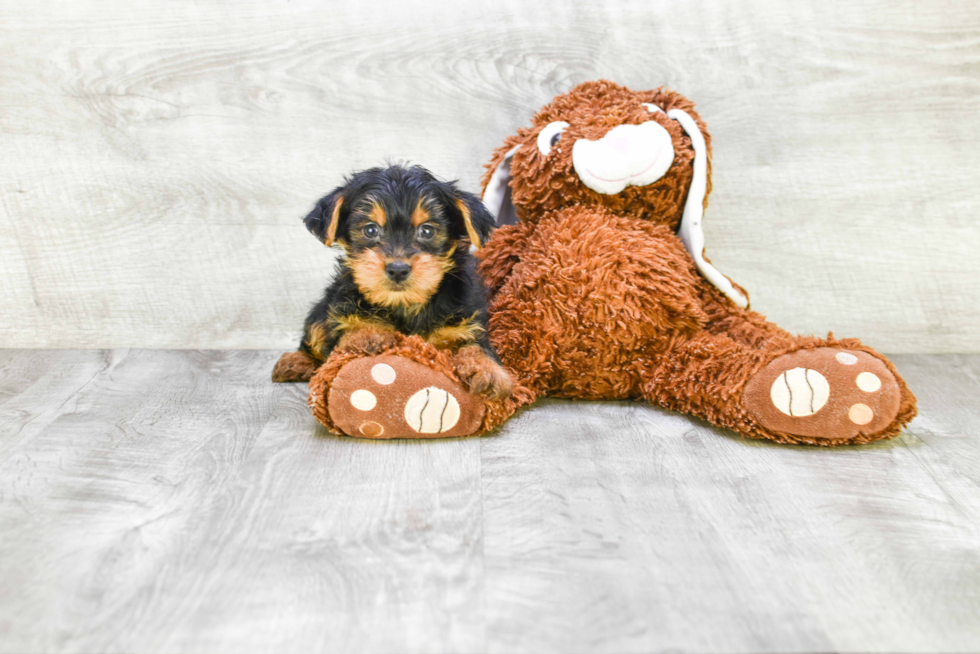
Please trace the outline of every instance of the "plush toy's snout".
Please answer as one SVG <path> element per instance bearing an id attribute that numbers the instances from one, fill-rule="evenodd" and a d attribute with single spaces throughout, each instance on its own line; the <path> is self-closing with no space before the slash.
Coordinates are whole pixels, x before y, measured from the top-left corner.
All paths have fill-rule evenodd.
<path id="1" fill-rule="evenodd" d="M 668 131 L 655 121 L 648 121 L 639 125 L 625 124 L 614 127 L 598 140 L 578 139 L 573 145 L 573 165 L 576 173 L 584 185 L 596 192 L 609 195 L 619 193 L 628 186 L 644 186 L 652 183 L 663 177 L 673 162 L 674 154 L 671 137 Z"/>

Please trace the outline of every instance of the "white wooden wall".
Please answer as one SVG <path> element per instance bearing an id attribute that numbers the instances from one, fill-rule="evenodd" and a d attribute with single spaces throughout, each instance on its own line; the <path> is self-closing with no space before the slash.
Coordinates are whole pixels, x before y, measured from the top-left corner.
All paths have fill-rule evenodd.
<path id="1" fill-rule="evenodd" d="M 299 219 L 317 197 L 336 185 L 344 173 L 391 158 L 412 160 L 473 190 L 489 152 L 551 97 L 584 80 L 606 77 L 639 89 L 668 84 L 695 99 L 715 138 L 715 190 L 706 219 L 709 254 L 720 269 L 752 291 L 753 306 L 793 331 L 858 335 L 886 352 L 977 351 L 980 343 L 980 119 L 980 3 L 957 0 L 656 1 L 396 0 L 373 1 L 271 0 L 202 1 L 66 0 L 59 2 L 0 1 L 0 346 L 29 347 L 290 348 L 306 311 L 328 280 L 332 256 L 304 230 Z"/>

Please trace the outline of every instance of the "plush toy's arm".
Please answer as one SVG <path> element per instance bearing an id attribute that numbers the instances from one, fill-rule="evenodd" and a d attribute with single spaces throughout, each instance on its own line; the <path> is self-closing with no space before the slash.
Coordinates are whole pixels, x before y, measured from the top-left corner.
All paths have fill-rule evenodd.
<path id="1" fill-rule="evenodd" d="M 510 275 L 514 265 L 520 261 L 521 255 L 527 245 L 529 237 L 534 230 L 534 225 L 527 223 L 519 223 L 514 225 L 507 225 L 497 229 L 490 240 L 484 248 L 478 251 L 476 256 L 479 260 L 479 272 L 492 298 Z"/>

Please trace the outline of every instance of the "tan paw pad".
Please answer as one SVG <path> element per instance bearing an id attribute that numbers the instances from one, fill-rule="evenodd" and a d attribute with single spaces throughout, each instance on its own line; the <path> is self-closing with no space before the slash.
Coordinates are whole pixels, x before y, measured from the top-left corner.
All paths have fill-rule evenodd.
<path id="1" fill-rule="evenodd" d="M 874 413 L 872 409 L 866 405 L 861 403 L 858 403 L 851 406 L 848 411 L 848 416 L 851 421 L 857 425 L 865 425 L 871 422 L 874 417 Z"/>
<path id="2" fill-rule="evenodd" d="M 418 391 L 409 399 L 405 406 L 404 414 L 407 424 L 415 431 L 426 434 L 439 434 L 452 429 L 458 421 L 460 416 L 460 410 L 459 403 L 453 395 L 440 388 L 432 386 Z"/>
<path id="3" fill-rule="evenodd" d="M 384 427 L 374 421 L 368 421 L 361 425 L 359 429 L 361 434 L 369 438 L 380 438 L 384 433 Z"/>
<path id="4" fill-rule="evenodd" d="M 829 396 L 829 385 L 825 377 L 818 372 L 807 368 L 798 367 L 784 372 L 774 381 L 770 390 L 770 397 L 776 409 L 789 416 L 800 417 L 812 415 L 819 411 L 826 403 Z"/>
<path id="5" fill-rule="evenodd" d="M 778 357 L 765 366 L 747 382 L 743 395 L 743 405 L 761 426 L 772 431 L 797 436 L 821 439 L 850 439 L 862 434 L 874 434 L 888 427 L 898 414 L 901 392 L 898 383 L 883 361 L 866 352 L 824 347 L 798 351 Z"/>
<path id="6" fill-rule="evenodd" d="M 395 370 L 390 365 L 382 363 L 377 363 L 371 369 L 371 377 L 378 383 L 384 385 L 388 385 L 394 382 L 397 377 Z"/>
<path id="7" fill-rule="evenodd" d="M 392 355 L 356 358 L 345 365 L 331 382 L 327 400 L 327 409 L 334 424 L 347 435 L 377 439 L 442 437 L 463 436 L 476 433 L 482 423 L 485 407 L 483 399 L 470 393 L 460 384 L 443 374 L 413 360 Z"/>
<path id="8" fill-rule="evenodd" d="M 863 391 L 871 393 L 878 391 L 881 387 L 881 381 L 879 377 L 873 373 L 869 372 L 861 372 L 856 378 L 856 385 Z"/>
<path id="9" fill-rule="evenodd" d="M 351 394 L 350 398 L 350 402 L 353 407 L 361 411 L 370 411 L 377 405 L 377 399 L 375 395 L 369 391 L 362 389 L 358 389 Z"/>

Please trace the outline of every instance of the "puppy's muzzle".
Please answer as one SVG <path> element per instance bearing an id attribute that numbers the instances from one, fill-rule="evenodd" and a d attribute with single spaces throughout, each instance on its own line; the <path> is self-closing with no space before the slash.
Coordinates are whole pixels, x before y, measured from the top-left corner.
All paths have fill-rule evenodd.
<path id="1" fill-rule="evenodd" d="M 395 283 L 401 283 L 407 279 L 411 272 L 411 266 L 407 263 L 403 261 L 394 261 L 389 263 L 385 267 L 385 271 L 388 278 Z"/>

